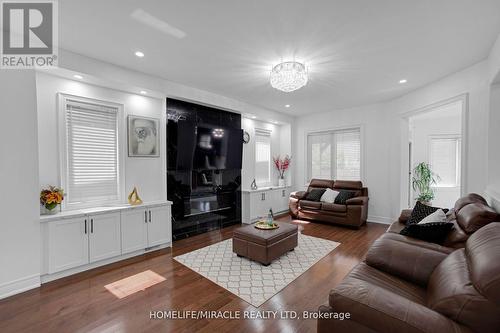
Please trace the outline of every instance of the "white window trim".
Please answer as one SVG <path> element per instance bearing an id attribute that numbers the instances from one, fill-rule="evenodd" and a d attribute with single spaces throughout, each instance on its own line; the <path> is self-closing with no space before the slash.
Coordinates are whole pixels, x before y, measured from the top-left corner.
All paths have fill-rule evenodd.
<path id="1" fill-rule="evenodd" d="M 272 130 L 263 128 L 254 128 L 254 143 L 253 147 L 254 161 L 254 180 L 256 177 L 255 172 L 256 150 L 256 136 L 259 135 L 265 136 L 269 136 L 270 140 L 270 155 L 269 176 L 269 181 L 266 183 L 257 183 L 258 186 L 263 187 L 272 186 L 273 182 L 273 153 L 272 134 Z"/>
<path id="2" fill-rule="evenodd" d="M 64 199 L 61 205 L 62 210 L 72 210 L 82 208 L 89 208 L 93 207 L 114 204 L 118 204 L 124 202 L 125 194 L 125 165 L 127 150 L 126 124 L 123 104 L 86 97 L 62 93 L 57 93 L 58 105 L 58 136 L 59 140 L 58 144 L 59 160 L 59 171 L 61 187 L 65 190 L 67 189 L 68 169 L 67 141 L 66 128 L 66 105 L 68 100 L 74 100 L 78 102 L 90 102 L 96 104 L 100 104 L 106 106 L 118 108 L 117 119 L 117 124 L 118 128 L 117 132 L 118 136 L 117 145 L 118 143 L 118 190 L 119 196 L 117 200 L 113 201 L 106 201 L 100 205 L 95 202 L 70 204 Z"/>
<path id="3" fill-rule="evenodd" d="M 460 148 L 463 146 L 462 137 L 460 134 L 440 134 L 438 135 L 434 134 L 428 136 L 427 151 L 427 160 L 432 167 L 431 150 L 431 144 L 433 139 L 443 139 L 460 140 Z M 457 176 L 457 180 L 456 186 L 440 186 L 436 184 L 432 185 L 431 187 L 436 189 L 441 188 L 459 188 L 462 186 L 461 181 L 462 177 L 461 173 L 463 172 L 461 168 L 462 160 L 463 157 L 461 157 L 457 167 L 461 167 L 456 171 L 460 171 Z M 459 152 L 462 153 L 462 150 Z"/>
<path id="4" fill-rule="evenodd" d="M 347 126 L 343 126 L 318 130 L 306 131 L 304 137 L 304 159 L 305 163 L 304 186 L 306 189 L 309 185 L 310 179 L 310 169 L 308 145 L 308 137 L 312 135 L 333 134 L 333 132 L 355 130 L 359 130 L 360 134 L 360 181 L 364 183 L 365 175 L 365 126 L 362 124 L 356 124 L 358 125 Z"/>

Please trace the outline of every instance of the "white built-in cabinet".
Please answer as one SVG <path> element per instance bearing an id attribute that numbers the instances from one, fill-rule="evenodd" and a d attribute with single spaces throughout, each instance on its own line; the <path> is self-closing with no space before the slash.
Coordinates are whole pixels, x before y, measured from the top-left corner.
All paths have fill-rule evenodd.
<path id="1" fill-rule="evenodd" d="M 267 188 L 255 190 L 242 190 L 242 222 L 248 224 L 256 222 L 261 217 L 266 217 L 270 209 L 272 208 L 274 215 L 288 211 L 288 201 L 291 187 L 277 187 L 275 188 Z"/>
<path id="2" fill-rule="evenodd" d="M 148 248 L 167 243 L 171 241 L 171 223 L 170 210 L 163 207 L 154 207 L 146 209 L 140 208 L 134 208 L 121 212 L 122 222 L 122 253 L 127 253 L 142 249 Z"/>
<path id="3" fill-rule="evenodd" d="M 52 216 L 42 218 L 43 240 L 42 238 L 43 274 L 50 276 L 47 280 L 51 280 L 51 273 L 58 278 L 61 271 L 63 276 L 111 262 L 142 253 L 152 249 L 171 245 L 172 233 L 170 204 L 158 204 L 154 205 L 142 205 L 138 207 L 125 206 L 109 211 L 109 207 L 101 212 L 97 209 L 89 212 L 67 212 Z"/>

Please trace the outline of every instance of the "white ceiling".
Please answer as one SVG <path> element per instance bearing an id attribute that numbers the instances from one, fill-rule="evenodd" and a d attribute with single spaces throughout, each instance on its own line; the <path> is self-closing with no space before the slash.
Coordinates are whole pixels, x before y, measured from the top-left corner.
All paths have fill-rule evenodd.
<path id="1" fill-rule="evenodd" d="M 332 110 L 383 101 L 396 97 L 478 62 L 486 57 L 500 31 L 500 0 L 342 0 L 309 1 L 275 0 L 271 1 L 233 0 L 171 0 L 167 1 L 97 0 L 59 0 L 60 47 L 81 54 L 267 108 L 296 115 Z M 291 93 L 280 92 L 270 87 L 268 78 L 272 64 L 292 59 L 305 62 L 309 68 L 310 80 L 306 87 Z M 142 9 L 185 33 L 185 38 L 177 38 L 132 19 L 131 14 L 137 9 Z M 145 52 L 145 58 L 138 58 L 133 54 L 137 49 Z M 409 80 L 405 85 L 397 83 L 402 78 Z"/>

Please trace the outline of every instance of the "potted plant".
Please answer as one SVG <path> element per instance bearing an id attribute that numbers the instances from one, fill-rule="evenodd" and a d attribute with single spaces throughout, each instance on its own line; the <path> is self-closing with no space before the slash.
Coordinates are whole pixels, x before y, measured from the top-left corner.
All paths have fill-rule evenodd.
<path id="1" fill-rule="evenodd" d="M 278 182 L 278 186 L 285 186 L 286 184 L 284 175 L 285 175 L 286 170 L 288 170 L 291 161 L 291 157 L 287 154 L 282 160 L 279 155 L 277 157 L 273 157 L 274 164 L 279 174 Z"/>
<path id="2" fill-rule="evenodd" d="M 41 190 L 40 195 L 41 213 L 44 215 L 48 215 L 57 213 L 60 209 L 60 205 L 64 198 L 64 193 L 63 189 L 53 186 L 49 186 Z M 59 207 L 59 209 L 55 208 Z"/>
<path id="3" fill-rule="evenodd" d="M 437 183 L 439 176 L 437 175 L 431 170 L 430 165 L 424 162 L 420 162 L 413 170 L 412 183 L 413 190 L 418 192 L 417 200 L 425 204 L 430 204 L 435 197 L 435 193 L 431 186 Z"/>

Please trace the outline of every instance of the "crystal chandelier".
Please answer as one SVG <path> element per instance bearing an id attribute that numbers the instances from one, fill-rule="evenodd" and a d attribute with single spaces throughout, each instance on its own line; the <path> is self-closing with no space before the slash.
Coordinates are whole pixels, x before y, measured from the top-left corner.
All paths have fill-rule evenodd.
<path id="1" fill-rule="evenodd" d="M 270 83 L 272 87 L 285 92 L 291 92 L 296 90 L 306 85 L 308 80 L 307 71 L 305 65 L 301 63 L 293 61 L 281 63 L 273 67 L 270 74 Z"/>

